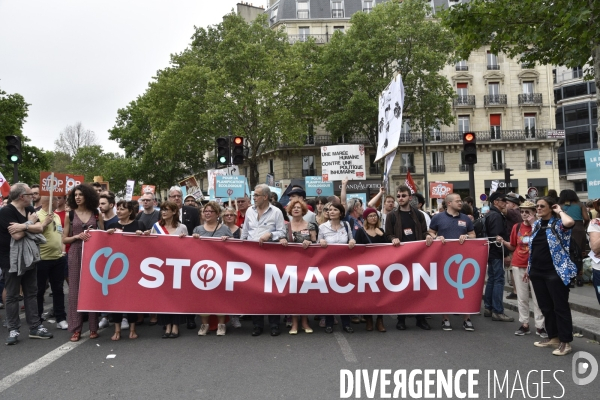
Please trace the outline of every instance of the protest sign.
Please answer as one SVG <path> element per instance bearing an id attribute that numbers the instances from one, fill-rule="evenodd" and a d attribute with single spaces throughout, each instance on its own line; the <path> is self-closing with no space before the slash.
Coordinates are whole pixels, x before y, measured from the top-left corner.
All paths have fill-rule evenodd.
<path id="1" fill-rule="evenodd" d="M 156 187 L 153 185 L 142 185 L 141 188 L 141 192 L 142 194 L 149 193 L 155 194 L 156 192 Z"/>
<path id="2" fill-rule="evenodd" d="M 366 180 L 365 163 L 365 153 L 363 145 L 340 145 L 338 146 L 325 146 L 321 147 L 322 172 L 322 178 L 323 182 L 339 180 Z"/>
<path id="3" fill-rule="evenodd" d="M 392 80 L 388 87 L 380 94 L 379 101 L 378 132 L 378 143 L 376 156 L 374 161 L 376 162 L 397 149 L 401 134 L 404 99 L 404 88 L 401 75 L 397 75 Z"/>
<path id="4" fill-rule="evenodd" d="M 323 182 L 322 177 L 320 176 L 306 176 L 305 179 L 305 191 L 307 197 L 328 196 L 333 196 L 334 194 L 333 182 Z"/>
<path id="5" fill-rule="evenodd" d="M 591 150 L 589 151 L 585 151 L 584 154 L 586 166 L 586 172 L 588 185 L 588 198 L 592 199 L 596 199 L 600 198 L 600 150 Z"/>
<path id="6" fill-rule="evenodd" d="M 438 199 L 444 199 L 448 194 L 453 193 L 453 184 L 446 182 L 430 182 L 429 187 L 430 185 L 429 197 L 433 199 L 433 198 Z"/>
<path id="7" fill-rule="evenodd" d="M 215 196 L 218 198 L 234 198 L 243 197 L 246 192 L 246 177 L 237 175 L 239 176 L 216 176 L 216 189 Z"/>
<path id="8" fill-rule="evenodd" d="M 126 185 L 125 196 L 125 200 L 127 201 L 131 201 L 132 199 L 134 189 L 135 185 L 135 181 L 133 180 L 127 180 Z"/>
<path id="9" fill-rule="evenodd" d="M 90 311 L 146 313 L 233 314 L 266 314 L 328 315 L 337 314 L 471 314 L 480 311 L 488 248 L 486 239 L 470 239 L 460 246 L 457 240 L 436 241 L 429 247 L 422 241 L 404 243 L 400 248 L 392 245 L 358 245 L 351 250 L 345 245 L 330 244 L 326 249 L 314 244 L 305 249 L 299 244 L 289 244 L 286 248 L 277 243 L 259 243 L 230 239 L 222 242 L 220 238 L 182 238 L 164 235 L 148 237 L 117 233 L 110 235 L 101 231 L 92 231 L 90 240 L 84 241 L 78 307 L 79 312 Z"/>
<path id="10" fill-rule="evenodd" d="M 66 196 L 70 190 L 76 186 L 84 182 L 84 176 L 82 175 L 65 174 L 59 173 L 54 173 L 54 180 L 49 179 L 52 172 L 42 171 L 40 174 L 40 196 L 50 196 L 50 186 L 53 186 L 53 196 Z"/>
<path id="11" fill-rule="evenodd" d="M 367 208 L 367 197 L 366 193 L 347 193 L 347 200 L 349 200 L 353 198 L 358 198 L 361 200 L 362 204 L 365 209 Z"/>
<path id="12" fill-rule="evenodd" d="M 207 171 L 208 181 L 208 194 L 211 200 L 215 200 L 215 195 L 216 177 L 219 176 L 231 175 L 235 176 L 239 175 L 239 170 L 237 166 L 230 167 L 219 169 L 213 169 Z"/>

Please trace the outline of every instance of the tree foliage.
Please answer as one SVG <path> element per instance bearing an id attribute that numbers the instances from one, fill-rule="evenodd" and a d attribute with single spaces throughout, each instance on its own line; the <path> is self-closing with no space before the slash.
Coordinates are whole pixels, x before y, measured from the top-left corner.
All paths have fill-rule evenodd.
<path id="1" fill-rule="evenodd" d="M 427 3 L 420 0 L 406 0 L 401 2 L 393 0 L 378 5 L 369 13 L 355 13 L 351 19 L 352 25 L 345 34 L 338 32 L 334 34 L 330 44 L 325 47 L 319 64 L 318 81 L 314 87 L 322 94 L 320 120 L 334 137 L 361 135 L 366 136 L 371 144 L 376 147 L 377 139 L 378 98 L 397 71 L 401 74 L 405 88 L 404 117 L 410 118 L 411 130 L 426 131 L 435 126 L 451 124 L 453 120 L 449 99 L 455 94 L 447 79 L 439 73 L 449 59 L 453 46 L 452 35 L 437 22 L 428 17 L 431 11 Z"/>
<path id="2" fill-rule="evenodd" d="M 70 157 L 74 157 L 82 147 L 98 145 L 95 133 L 91 130 L 85 129 L 82 123 L 78 121 L 73 125 L 66 126 L 60 134 L 58 139 L 55 142 L 55 151 L 60 152 L 67 153 Z"/>

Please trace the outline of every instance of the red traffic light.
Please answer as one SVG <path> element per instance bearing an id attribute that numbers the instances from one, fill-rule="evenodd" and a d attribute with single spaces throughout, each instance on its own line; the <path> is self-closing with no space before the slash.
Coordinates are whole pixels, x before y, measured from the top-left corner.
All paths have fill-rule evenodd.
<path id="1" fill-rule="evenodd" d="M 233 141 L 234 143 L 234 145 L 238 146 L 243 144 L 243 138 L 241 137 L 235 137 Z"/>
<path id="2" fill-rule="evenodd" d="M 475 137 L 473 133 L 465 133 L 463 139 L 466 142 L 470 142 L 474 141 Z"/>

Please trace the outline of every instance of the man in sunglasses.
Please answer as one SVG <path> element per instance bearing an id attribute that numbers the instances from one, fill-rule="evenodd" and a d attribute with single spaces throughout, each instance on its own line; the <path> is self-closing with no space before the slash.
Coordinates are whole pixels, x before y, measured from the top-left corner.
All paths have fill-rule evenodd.
<path id="1" fill-rule="evenodd" d="M 385 234 L 394 246 L 399 247 L 401 242 L 408 242 L 421 240 L 425 240 L 428 233 L 426 221 L 422 213 L 410 204 L 412 199 L 412 195 L 410 189 L 405 185 L 400 185 L 397 189 L 396 200 L 397 198 L 398 208 L 389 214 L 386 219 Z M 424 315 L 417 315 L 417 326 L 425 330 L 431 329 L 426 320 Z M 396 326 L 397 330 L 406 330 L 405 315 L 398 315 L 398 322 Z"/>

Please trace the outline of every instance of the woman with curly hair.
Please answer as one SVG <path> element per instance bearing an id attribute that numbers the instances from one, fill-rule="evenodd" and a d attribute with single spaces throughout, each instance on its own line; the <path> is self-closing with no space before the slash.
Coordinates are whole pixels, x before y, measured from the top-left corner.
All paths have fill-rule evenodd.
<path id="1" fill-rule="evenodd" d="M 90 184 L 81 184 L 74 187 L 70 192 L 67 198 L 67 203 L 71 211 L 66 214 L 63 235 L 63 244 L 70 245 L 68 257 L 69 295 L 69 304 L 68 321 L 69 331 L 73 333 L 70 341 L 75 342 L 80 340 L 83 323 L 82 313 L 77 312 L 80 277 L 82 250 L 83 243 L 91 238 L 89 229 L 104 229 L 103 221 L 98 212 L 99 195 Z M 98 337 L 99 322 L 97 313 L 89 312 L 90 340 Z"/>

